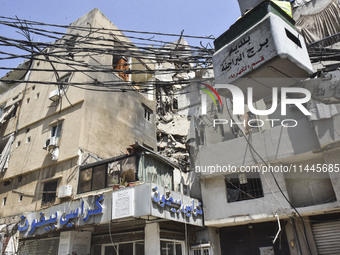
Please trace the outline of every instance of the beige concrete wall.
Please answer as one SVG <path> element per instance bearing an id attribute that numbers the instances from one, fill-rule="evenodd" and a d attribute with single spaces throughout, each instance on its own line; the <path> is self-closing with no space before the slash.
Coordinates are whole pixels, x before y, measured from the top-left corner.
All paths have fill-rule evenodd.
<path id="1" fill-rule="evenodd" d="M 119 155 L 122 151 L 125 153 L 128 146 L 135 143 L 135 139 L 141 143 L 145 143 L 155 149 L 156 135 L 154 120 L 154 115 L 150 122 L 144 119 L 144 110 L 142 103 L 154 110 L 155 104 L 147 99 L 142 95 L 137 92 L 120 93 L 100 92 L 87 92 L 84 105 L 85 109 L 83 119 L 81 139 L 80 144 L 80 148 L 96 154 L 102 158 L 106 158 Z"/>
<path id="2" fill-rule="evenodd" d="M 33 211 L 41 209 L 41 204 L 43 181 L 58 178 L 58 190 L 62 185 L 69 184 L 73 186 L 73 194 L 77 192 L 78 173 L 77 164 L 79 149 L 90 152 L 102 158 L 107 158 L 125 153 L 126 147 L 137 141 L 155 148 L 156 144 L 155 118 L 153 113 L 150 121 L 144 119 L 144 106 L 148 106 L 155 114 L 155 102 L 146 98 L 148 97 L 136 91 L 124 93 L 100 92 L 90 91 L 69 86 L 65 91 L 67 96 L 63 95 L 59 101 L 54 102 L 49 99 L 50 92 L 59 88 L 55 85 L 28 83 L 23 82 L 2 94 L 0 98 L 0 105 L 13 103 L 13 98 L 18 95 L 21 100 L 16 116 L 6 122 L 1 129 L 1 136 L 10 134 L 17 131 L 13 145 L 9 166 L 0 180 L 0 203 L 5 196 L 7 200 L 6 205 L 1 208 L 0 217 L 15 215 L 25 211 Z M 54 68 L 58 70 L 58 76 L 52 69 L 52 65 L 43 57 L 33 62 L 33 69 L 46 69 L 51 71 L 32 71 L 28 77 L 29 81 L 57 82 L 57 78 L 71 73 L 72 69 L 66 64 L 70 61 L 65 60 L 63 64 L 53 64 Z M 80 83 L 81 88 L 91 88 L 85 84 L 94 81 L 88 75 L 100 81 L 122 81 L 122 86 L 125 86 L 122 79 L 112 73 L 86 73 L 76 72 L 71 74 L 69 83 Z M 43 149 L 46 139 L 50 137 L 52 128 L 58 121 L 63 123 L 59 146 L 59 156 L 57 161 L 52 161 L 51 156 L 48 151 Z M 87 22 L 91 23 L 92 27 L 103 27 L 117 29 L 100 11 L 94 10 L 87 15 L 77 20 L 74 25 L 88 26 Z M 112 56 L 106 55 L 98 55 L 94 57 L 86 56 L 79 57 L 76 53 L 74 58 L 92 64 L 111 66 L 112 62 Z M 149 80 L 151 75 L 138 75 L 131 77 L 137 81 Z M 139 60 L 132 59 L 134 69 L 146 69 L 144 65 L 140 64 Z M 130 42 L 123 34 L 117 31 L 118 38 L 122 41 Z M 11 185 L 3 186 L 5 180 L 11 180 Z M 20 194 L 24 194 L 23 200 L 18 202 Z M 18 176 L 22 176 L 22 182 L 18 181 Z M 63 39 L 54 43 L 63 43 Z M 108 43 L 103 39 L 102 43 Z M 52 61 L 57 59 L 50 57 Z M 108 35 L 111 39 L 115 37 Z"/>
<path id="3" fill-rule="evenodd" d="M 7 197 L 6 205 L 0 207 L 0 218 L 12 215 L 19 215 L 24 212 L 28 212 L 42 209 L 41 201 L 43 192 L 44 182 L 54 180 L 54 179 L 58 180 L 58 187 L 57 192 L 60 187 L 64 185 L 71 185 L 74 187 L 73 192 L 77 185 L 78 177 L 76 169 L 77 165 L 77 157 L 69 160 L 43 168 L 33 172 L 21 174 L 22 175 L 11 178 L 11 184 L 7 186 L 4 186 L 4 182 L 0 183 L 1 187 L 0 192 L 0 201 L 2 202 L 4 197 Z M 24 195 L 22 201 L 19 201 L 20 195 Z M 56 203 L 60 203 L 61 199 L 56 199 Z"/>
<path id="4" fill-rule="evenodd" d="M 80 136 L 79 129 L 79 125 L 81 118 L 79 111 L 81 111 L 82 101 L 72 107 L 67 108 L 50 116 L 25 127 L 19 130 L 13 145 L 12 148 L 12 152 L 8 169 L 4 175 L 4 180 L 23 173 L 35 170 L 47 165 L 56 164 L 56 163 L 78 155 L 79 142 Z M 46 139 L 50 137 L 52 125 L 56 123 L 57 119 L 61 120 L 63 124 L 61 136 L 59 140 L 59 147 L 60 153 L 57 161 L 52 161 L 51 156 L 48 151 L 43 149 Z M 27 141 L 30 137 L 30 142 Z M 20 146 L 17 145 L 20 141 Z"/>

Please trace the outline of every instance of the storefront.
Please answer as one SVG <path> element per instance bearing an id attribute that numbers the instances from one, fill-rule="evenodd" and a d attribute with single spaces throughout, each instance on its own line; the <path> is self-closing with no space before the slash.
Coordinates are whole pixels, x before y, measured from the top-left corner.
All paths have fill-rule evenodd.
<path id="1" fill-rule="evenodd" d="M 142 255 L 146 254 L 175 255 L 181 255 L 188 254 L 188 227 L 202 227 L 202 210 L 201 203 L 197 200 L 154 184 L 147 183 L 131 187 L 84 197 L 47 208 L 43 211 L 33 212 L 23 215 L 19 224 L 20 240 L 19 254 L 51 254 L 55 255 L 70 254 L 85 255 L 89 254 L 98 255 Z"/>

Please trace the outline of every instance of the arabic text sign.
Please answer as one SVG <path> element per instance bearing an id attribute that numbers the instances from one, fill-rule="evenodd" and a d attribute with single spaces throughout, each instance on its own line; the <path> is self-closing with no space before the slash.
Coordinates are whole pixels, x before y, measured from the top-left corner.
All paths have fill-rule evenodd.
<path id="1" fill-rule="evenodd" d="M 271 31 L 269 25 L 267 24 L 261 28 L 263 29 L 257 29 L 246 34 L 224 47 L 214 55 L 213 60 L 215 76 L 218 82 L 230 82 L 245 75 L 247 73 L 258 67 L 269 60 L 276 56 L 276 52 L 274 42 L 271 36 Z"/>
<path id="2" fill-rule="evenodd" d="M 166 194 L 162 194 L 158 191 L 158 187 L 156 185 L 153 189 L 152 200 L 153 202 L 158 204 L 159 206 L 163 208 L 167 208 L 168 206 L 168 210 L 172 213 L 177 214 L 183 214 L 184 217 L 188 218 L 192 217 L 196 217 L 203 214 L 201 202 L 196 202 L 196 204 L 195 205 L 195 200 L 193 198 L 190 204 L 183 203 L 185 202 L 181 201 L 183 200 L 177 199 L 171 196 L 171 191 Z"/>
<path id="3" fill-rule="evenodd" d="M 95 215 L 99 215 L 103 213 L 103 207 L 104 197 L 102 194 L 101 196 L 91 197 L 86 197 L 86 198 L 68 203 L 64 203 L 60 205 L 50 207 L 44 211 L 37 212 L 33 212 L 27 215 L 22 215 L 19 223 L 18 230 L 23 234 L 27 236 L 29 235 L 42 234 L 55 229 L 66 228 L 71 227 L 75 225 L 84 225 L 88 223 Z"/>
<path id="4" fill-rule="evenodd" d="M 134 189 L 132 188 L 127 188 L 117 191 L 113 192 L 112 197 L 112 219 L 116 219 L 135 216 L 134 215 Z"/>

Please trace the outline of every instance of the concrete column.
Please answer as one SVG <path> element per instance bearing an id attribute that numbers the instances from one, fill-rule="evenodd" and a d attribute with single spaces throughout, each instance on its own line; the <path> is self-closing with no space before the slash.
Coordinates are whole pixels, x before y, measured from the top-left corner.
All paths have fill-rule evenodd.
<path id="1" fill-rule="evenodd" d="M 145 254 L 160 255 L 160 232 L 159 223 L 149 223 L 151 224 L 146 224 L 145 229 L 145 246 L 144 244 L 145 250 Z"/>
<path id="2" fill-rule="evenodd" d="M 307 217 L 304 217 L 304 221 L 306 229 L 306 232 L 312 255 L 318 255 L 317 250 L 312 231 L 311 225 Z M 304 232 L 302 224 L 300 220 L 296 220 L 296 226 L 298 237 L 300 241 L 300 247 L 303 255 L 304 254 L 309 254 L 308 248 L 305 239 Z"/>
<path id="3" fill-rule="evenodd" d="M 219 233 L 219 229 L 217 228 L 210 227 L 208 228 L 209 236 L 210 240 L 212 244 L 213 252 L 214 255 L 221 255 L 220 237 Z"/>

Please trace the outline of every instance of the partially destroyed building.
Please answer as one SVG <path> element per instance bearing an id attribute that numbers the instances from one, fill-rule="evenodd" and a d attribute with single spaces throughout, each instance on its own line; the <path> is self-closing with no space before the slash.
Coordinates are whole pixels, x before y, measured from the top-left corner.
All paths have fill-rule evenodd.
<path id="1" fill-rule="evenodd" d="M 144 56 L 121 31 L 96 8 L 71 24 L 63 37 L 45 48 L 40 53 L 3 77 L 0 86 L 1 157 L 0 196 L 1 208 L 0 212 L 1 254 L 131 254 L 164 254 L 168 250 L 178 255 L 187 254 L 187 236 L 189 226 L 202 227 L 202 207 L 200 201 L 183 194 L 180 161 L 174 162 L 157 153 L 156 126 L 156 95 L 140 84 L 151 84 L 156 79 L 153 73 L 157 63 L 137 56 Z"/>

